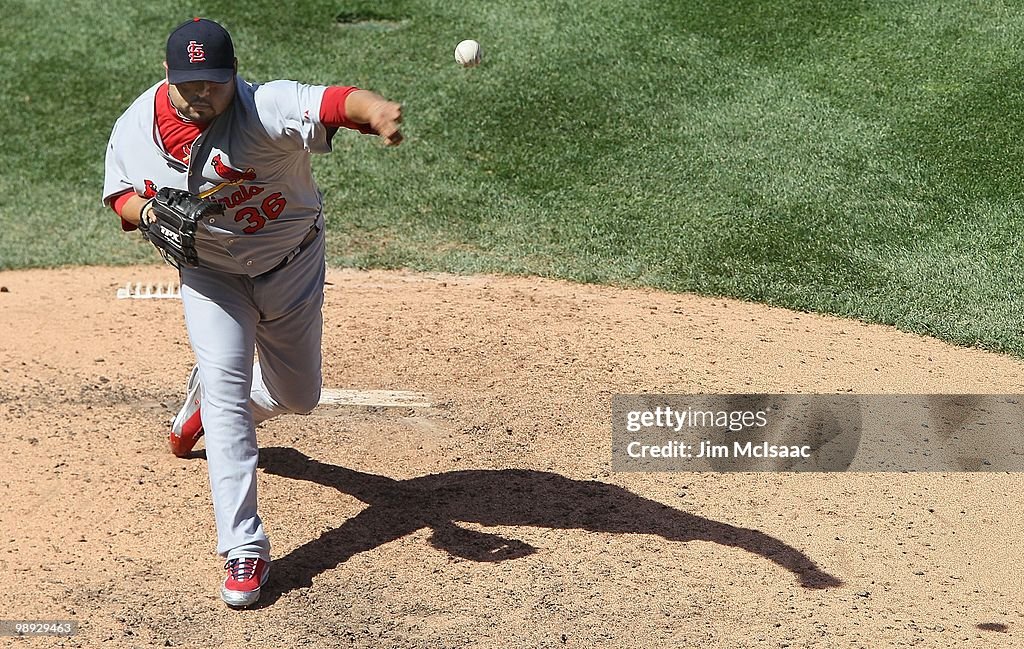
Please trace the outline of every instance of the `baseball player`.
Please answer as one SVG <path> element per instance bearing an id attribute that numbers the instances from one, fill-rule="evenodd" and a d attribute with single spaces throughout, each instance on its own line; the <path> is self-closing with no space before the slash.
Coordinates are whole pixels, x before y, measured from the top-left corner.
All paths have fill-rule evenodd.
<path id="1" fill-rule="evenodd" d="M 255 604 L 270 571 L 270 544 L 257 511 L 256 471 L 258 450 L 255 426 L 282 413 L 308 413 L 318 404 L 321 387 L 322 302 L 325 273 L 323 200 L 311 174 L 311 153 L 328 153 L 337 128 L 348 128 L 379 136 L 388 146 L 401 143 L 401 106 L 375 93 L 349 86 L 318 86 L 289 81 L 250 83 L 239 76 L 231 36 L 219 23 L 197 17 L 174 28 L 166 42 L 165 77 L 138 97 L 115 123 L 106 152 L 103 202 L 117 213 L 126 232 L 155 219 L 149 200 L 163 187 L 181 189 L 220 203 L 225 208 L 199 224 L 194 235 L 199 267 L 179 267 L 186 328 L 197 363 L 187 381 L 187 401 L 172 423 L 169 444 L 174 455 L 185 457 L 204 433 L 218 538 L 217 551 L 226 561 L 221 596 L 230 607 Z"/>

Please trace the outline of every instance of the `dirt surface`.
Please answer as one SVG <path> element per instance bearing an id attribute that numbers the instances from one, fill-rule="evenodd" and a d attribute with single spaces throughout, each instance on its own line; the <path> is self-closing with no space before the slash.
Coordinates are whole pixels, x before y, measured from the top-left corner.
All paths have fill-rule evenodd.
<path id="1" fill-rule="evenodd" d="M 167 428 L 193 361 L 177 300 L 114 299 L 124 284 L 174 281 L 169 267 L 0 272 L 0 436 L 8 462 L 0 478 L 0 619 L 76 619 L 74 637 L 10 641 L 13 646 L 440 647 L 881 647 L 1024 646 L 1021 475 L 1001 473 L 806 474 L 618 473 L 610 471 L 610 402 L 612 393 L 856 392 L 861 393 L 1018 393 L 1024 386 L 1024 362 L 879 327 L 732 301 L 539 280 L 331 270 L 325 309 L 325 388 L 409 391 L 425 394 L 431 407 L 322 406 L 309 417 L 282 417 L 261 427 L 260 509 L 275 549 L 271 580 L 258 607 L 235 612 L 222 605 L 205 455 L 176 459 L 166 449 Z"/>

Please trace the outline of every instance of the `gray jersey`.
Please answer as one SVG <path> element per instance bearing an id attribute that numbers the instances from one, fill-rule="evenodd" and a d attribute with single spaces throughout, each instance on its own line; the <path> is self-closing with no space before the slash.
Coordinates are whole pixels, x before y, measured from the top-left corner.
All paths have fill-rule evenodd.
<path id="1" fill-rule="evenodd" d="M 320 106 L 326 86 L 307 85 L 292 81 L 277 81 L 253 85 L 236 75 L 236 94 L 230 108 L 214 120 L 193 143 L 187 167 L 166 152 L 160 140 L 154 110 L 157 91 L 163 82 L 157 83 L 136 100 L 116 122 L 107 147 L 103 202 L 130 188 L 141 196 L 152 196 L 161 186 L 174 187 L 217 200 L 226 207 L 223 215 L 210 218 L 196 233 L 196 246 L 203 268 L 254 277 L 272 269 L 295 252 L 312 227 L 322 227 L 322 197 L 311 174 L 311 154 L 330 152 L 329 130 L 320 120 Z"/>

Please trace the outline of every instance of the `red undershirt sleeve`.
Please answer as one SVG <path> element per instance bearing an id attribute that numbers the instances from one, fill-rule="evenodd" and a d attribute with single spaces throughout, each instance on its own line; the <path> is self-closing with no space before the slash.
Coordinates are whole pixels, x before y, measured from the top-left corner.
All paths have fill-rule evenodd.
<path id="1" fill-rule="evenodd" d="M 114 196 L 109 202 L 110 206 L 117 215 L 121 216 L 124 205 L 132 196 L 136 195 L 134 190 L 127 190 Z M 127 232 L 136 230 L 137 226 L 127 221 L 121 217 L 121 224 L 122 230 Z"/>
<path id="2" fill-rule="evenodd" d="M 320 122 L 330 128 L 337 128 L 342 127 L 356 130 L 365 134 L 376 134 L 375 130 L 367 124 L 360 124 L 349 119 L 345 111 L 345 102 L 349 94 L 359 89 L 353 86 L 330 86 L 325 91 L 321 102 L 320 115 Z"/>

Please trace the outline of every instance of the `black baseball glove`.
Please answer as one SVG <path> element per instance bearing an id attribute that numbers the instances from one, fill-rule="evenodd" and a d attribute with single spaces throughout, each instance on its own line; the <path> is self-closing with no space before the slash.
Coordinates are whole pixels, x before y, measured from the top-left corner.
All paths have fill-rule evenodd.
<path id="1" fill-rule="evenodd" d="M 195 195 L 183 190 L 164 187 L 143 207 L 140 228 L 143 236 L 159 250 L 167 262 L 178 268 L 183 265 L 190 267 L 198 267 L 199 263 L 194 237 L 198 221 L 212 214 L 223 214 L 225 208 L 221 204 Z M 157 220 L 149 222 L 145 217 L 150 206 Z"/>

